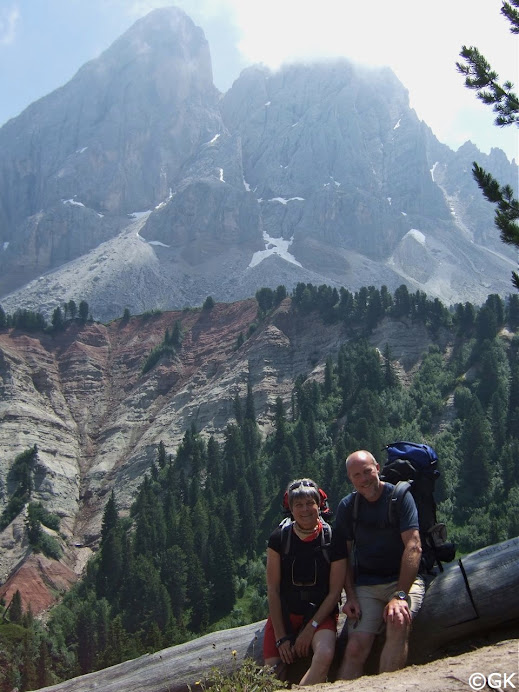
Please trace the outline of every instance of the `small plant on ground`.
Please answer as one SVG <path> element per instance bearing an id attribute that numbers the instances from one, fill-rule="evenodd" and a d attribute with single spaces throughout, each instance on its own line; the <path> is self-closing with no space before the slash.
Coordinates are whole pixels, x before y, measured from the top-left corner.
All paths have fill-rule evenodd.
<path id="1" fill-rule="evenodd" d="M 229 673 L 225 673 L 215 668 L 211 670 L 209 679 L 197 681 L 193 687 L 189 687 L 191 692 L 211 690 L 211 692 L 271 692 L 282 688 L 287 687 L 287 683 L 280 681 L 276 676 L 273 668 L 269 666 L 259 666 L 252 658 L 246 658 L 240 667 L 236 661 L 236 666 L 234 670 Z M 236 651 L 232 651 L 232 655 L 236 660 Z"/>

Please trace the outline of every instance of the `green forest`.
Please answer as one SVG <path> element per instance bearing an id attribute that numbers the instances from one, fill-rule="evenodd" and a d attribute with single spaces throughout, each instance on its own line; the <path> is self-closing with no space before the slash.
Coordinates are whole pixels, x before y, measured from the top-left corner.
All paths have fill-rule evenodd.
<path id="1" fill-rule="evenodd" d="M 398 439 L 426 442 L 437 450 L 441 475 L 436 487 L 439 514 L 460 554 L 519 535 L 519 297 L 490 295 L 482 307 L 466 303 L 448 308 L 419 291 L 411 294 L 404 285 L 393 292 L 368 286 L 356 292 L 300 283 L 290 295 L 292 311 L 306 315 L 309 322 L 342 320 L 350 334 L 334 358 L 327 358 L 321 380 L 297 378 L 290 402 L 275 401 L 273 434 L 262 440 L 256 422 L 253 384 L 249 382 L 246 398 L 234 400 L 235 421 L 226 428 L 221 439 L 207 438 L 195 429 L 187 430 L 177 450 L 158 445 L 154 462 L 143 479 L 128 516 L 120 515 L 116 494 L 112 493 L 105 507 L 99 547 L 83 578 L 52 611 L 45 624 L 22 611 L 19 596 L 5 606 L 0 628 L 0 691 L 30 690 L 121 662 L 220 629 L 250 623 L 266 617 L 265 552 L 267 537 L 281 519 L 282 492 L 293 477 L 310 476 L 326 490 L 333 511 L 349 489 L 343 462 L 348 453 L 359 448 L 369 449 L 383 465 L 383 446 Z M 382 354 L 368 343 L 369 333 L 385 318 L 428 327 L 431 345 L 408 383 L 400 380 L 388 346 Z M 19 481 L 16 495 L 2 515 L 3 527 L 30 497 L 31 449 L 13 465 Z M 281 288 L 258 290 L 257 330 L 288 293 Z M 55 518 L 33 503 L 28 524 L 33 550 L 49 551 L 38 531 L 39 523 L 55 523 Z"/>

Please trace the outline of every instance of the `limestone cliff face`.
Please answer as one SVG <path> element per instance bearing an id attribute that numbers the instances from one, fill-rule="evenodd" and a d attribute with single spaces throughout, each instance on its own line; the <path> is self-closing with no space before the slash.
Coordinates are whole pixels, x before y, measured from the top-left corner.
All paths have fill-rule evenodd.
<path id="1" fill-rule="evenodd" d="M 237 395 L 245 399 L 249 377 L 252 384 L 258 423 L 263 435 L 270 433 L 276 397 L 281 396 L 288 404 L 297 375 L 322 378 L 327 355 L 335 355 L 347 336 L 344 325 L 323 325 L 317 319 L 294 315 L 287 298 L 269 319 L 263 321 L 239 349 L 235 342 L 256 321 L 257 303 L 254 299 L 230 304 L 218 304 L 211 310 L 192 310 L 131 318 L 127 323 L 118 321 L 107 324 L 71 324 L 60 335 L 29 335 L 11 331 L 0 332 L 0 512 L 6 505 L 11 493 L 9 470 L 18 454 L 37 444 L 37 459 L 32 472 L 33 484 L 32 499 L 60 517 L 65 567 L 80 572 L 90 551 L 97 546 L 104 506 L 113 488 L 122 510 L 128 510 L 137 487 L 156 456 L 160 440 L 171 454 L 192 424 L 204 435 L 220 438 L 227 424 L 234 421 L 234 400 Z M 24 517 L 20 514 L 0 535 L 0 581 L 5 581 L 14 568 L 25 563 L 29 550 L 24 529 Z M 401 323 L 396 331 L 382 326 L 373 335 L 373 344 L 382 347 L 387 341 L 407 370 L 427 347 L 427 333 L 409 329 L 412 344 L 404 339 L 405 325 Z M 141 370 L 149 352 L 163 340 L 166 328 L 170 330 L 180 320 L 183 334 L 182 346 L 175 357 L 162 359 L 144 375 Z M 14 590 L 17 582 L 9 581 L 9 589 Z M 34 579 L 43 579 L 36 569 Z"/>
<path id="2" fill-rule="evenodd" d="M 510 276 L 517 263 L 515 253 L 501 242 L 493 221 L 493 207 L 482 196 L 470 173 L 474 159 L 505 184 L 517 185 L 517 166 L 496 149 L 484 156 L 469 142 L 455 152 L 440 143 L 410 107 L 407 91 L 389 68 L 369 69 L 345 60 L 288 65 L 275 72 L 256 66 L 244 70 L 224 96 L 214 88 L 208 45 L 201 29 L 177 8 L 162 8 L 141 19 L 98 58 L 86 64 L 69 83 L 35 103 L 0 129 L 0 302 L 8 313 L 24 307 L 50 315 L 56 306 L 86 298 L 97 320 L 119 318 L 127 306 L 133 313 L 152 308 L 173 309 L 202 304 L 208 294 L 221 301 L 247 299 L 263 286 L 294 288 L 298 282 L 343 286 L 354 292 L 364 285 L 386 286 L 392 291 L 402 284 L 446 302 L 484 302 L 490 292 L 506 296 L 511 290 Z"/>
<path id="3" fill-rule="evenodd" d="M 294 251 L 297 258 L 299 247 L 310 237 L 324 244 L 359 252 L 371 258 L 382 259 L 407 230 L 402 212 L 448 218 L 448 212 L 441 194 L 431 179 L 428 169 L 425 144 L 420 135 L 420 122 L 409 108 L 407 92 L 390 70 L 371 70 L 358 67 L 347 61 L 310 65 L 293 65 L 273 73 L 264 69 L 254 68 L 244 71 L 223 99 L 222 110 L 228 129 L 239 132 L 242 141 L 244 176 L 261 202 L 265 229 L 273 236 L 280 233 L 287 239 L 295 235 Z M 314 257 L 314 264 L 322 269 L 318 252 Z"/>
<path id="4" fill-rule="evenodd" d="M 82 254 L 115 234 L 128 220 L 127 214 L 153 208 L 168 198 L 177 183 L 182 169 L 201 144 L 223 129 L 218 109 L 218 93 L 213 84 L 209 49 L 202 31 L 181 11 L 174 7 L 154 11 L 138 22 L 97 59 L 85 64 L 69 83 L 31 106 L 0 129 L 0 146 L 3 164 L 0 173 L 0 222 L 4 251 L 0 257 L 4 268 L 3 291 L 23 280 Z"/>

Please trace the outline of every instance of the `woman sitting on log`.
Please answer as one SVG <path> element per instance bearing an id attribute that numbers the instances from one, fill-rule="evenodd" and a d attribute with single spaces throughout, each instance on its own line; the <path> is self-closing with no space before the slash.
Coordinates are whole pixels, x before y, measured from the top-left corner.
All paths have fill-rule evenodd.
<path id="1" fill-rule="evenodd" d="M 307 656 L 313 651 L 311 664 L 299 684 L 307 685 L 325 682 L 335 649 L 338 611 L 337 607 L 346 574 L 346 559 L 342 556 L 335 554 L 330 545 L 330 531 L 319 516 L 320 496 L 318 487 L 314 481 L 305 478 L 291 482 L 288 487 L 286 497 L 293 521 L 284 521 L 269 537 L 267 553 L 267 586 L 269 613 L 264 635 L 264 658 L 266 664 L 276 667 L 281 663 L 291 664 L 298 658 Z"/>

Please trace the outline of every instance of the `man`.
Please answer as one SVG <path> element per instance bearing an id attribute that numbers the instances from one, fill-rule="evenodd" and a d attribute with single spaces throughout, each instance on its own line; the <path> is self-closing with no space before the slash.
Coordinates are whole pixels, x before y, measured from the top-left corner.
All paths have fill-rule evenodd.
<path id="1" fill-rule="evenodd" d="M 380 465 L 369 451 L 359 450 L 349 455 L 346 461 L 347 474 L 356 491 L 341 500 L 337 511 L 334 541 L 348 545 L 348 568 L 345 582 L 346 602 L 343 609 L 348 618 L 348 640 L 344 657 L 339 669 L 338 678 L 347 680 L 360 677 L 377 634 L 385 629 L 385 642 L 379 662 L 379 672 L 390 672 L 404 667 L 407 661 L 408 639 L 412 619 L 421 606 L 424 594 L 424 581 L 418 576 L 421 554 L 417 508 L 411 493 L 407 492 L 401 502 L 396 522 L 389 522 L 389 503 L 394 486 L 381 480 L 379 476 Z M 357 503 L 356 516 L 353 510 Z"/>

